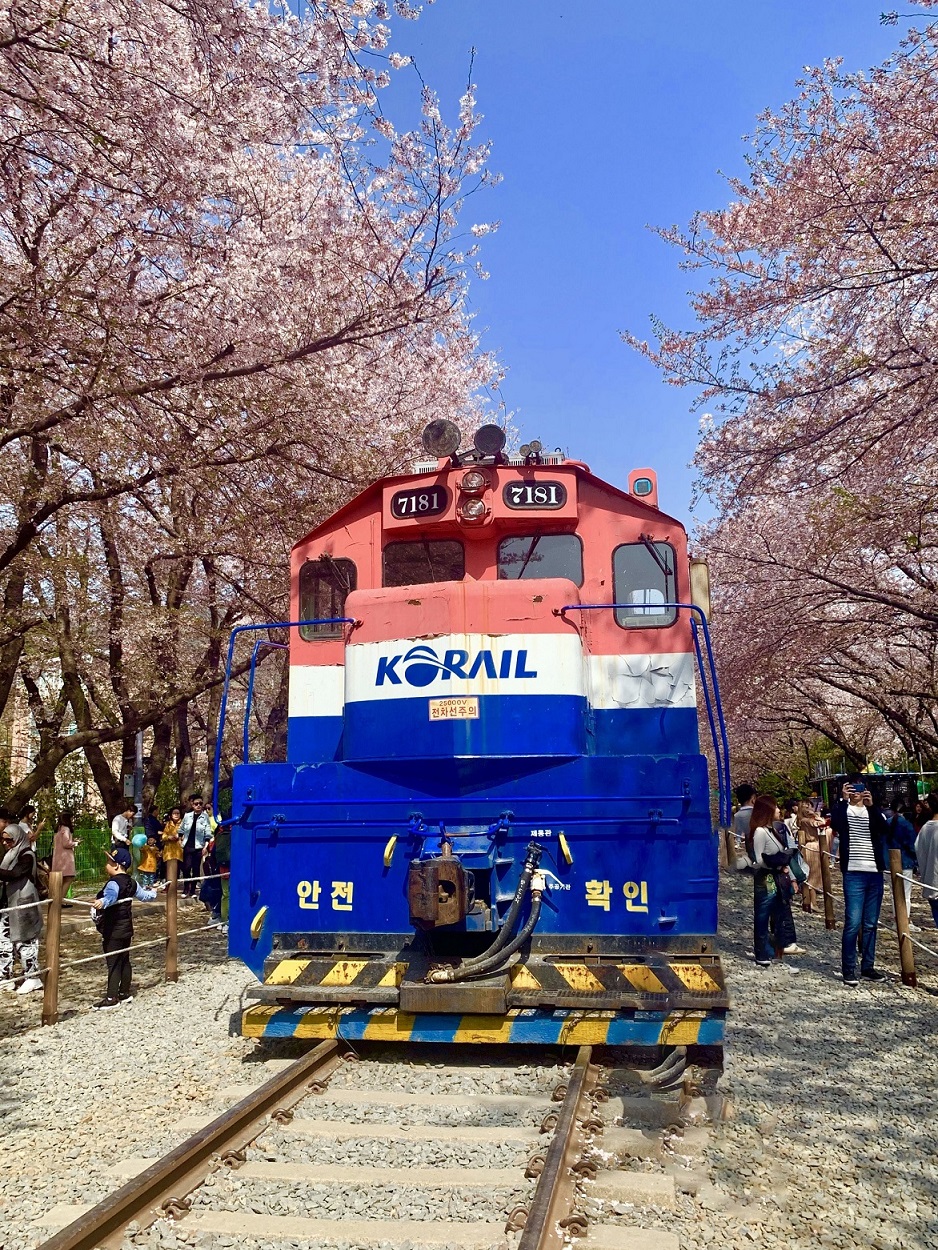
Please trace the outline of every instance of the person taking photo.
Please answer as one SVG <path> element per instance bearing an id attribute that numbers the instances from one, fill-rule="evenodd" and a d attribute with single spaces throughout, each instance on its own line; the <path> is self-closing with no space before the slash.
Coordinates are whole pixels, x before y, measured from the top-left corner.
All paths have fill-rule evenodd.
<path id="1" fill-rule="evenodd" d="M 882 811 L 861 776 L 857 775 L 843 786 L 842 797 L 831 809 L 831 827 L 839 838 L 839 860 L 843 878 L 845 914 L 842 939 L 842 975 L 844 986 L 858 987 L 857 964 L 858 941 L 860 948 L 860 978 L 873 982 L 885 981 L 885 975 L 875 967 L 876 936 L 884 890 L 883 874 L 885 870 L 888 827 Z"/>

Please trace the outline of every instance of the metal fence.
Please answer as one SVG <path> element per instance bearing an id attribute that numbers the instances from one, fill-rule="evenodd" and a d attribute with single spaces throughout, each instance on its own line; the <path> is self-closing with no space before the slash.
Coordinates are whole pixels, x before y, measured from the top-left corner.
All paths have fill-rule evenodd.
<path id="1" fill-rule="evenodd" d="M 75 855 L 76 876 L 74 886 L 98 884 L 105 878 L 105 857 L 111 841 L 109 827 L 102 824 L 84 824 L 75 827 L 74 836 L 81 844 L 76 848 Z M 40 858 L 51 854 L 54 835 L 54 829 L 41 832 L 37 840 L 37 851 Z"/>

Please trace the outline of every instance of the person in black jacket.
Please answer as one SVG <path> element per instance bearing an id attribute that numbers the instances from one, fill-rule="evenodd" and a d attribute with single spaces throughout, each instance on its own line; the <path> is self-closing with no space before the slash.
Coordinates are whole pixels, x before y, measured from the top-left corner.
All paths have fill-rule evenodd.
<path id="1" fill-rule="evenodd" d="M 154 901 L 157 891 L 140 886 L 128 875 L 131 864 L 130 852 L 125 847 L 119 847 L 107 855 L 106 868 L 108 880 L 98 895 L 93 905 L 97 913 L 96 923 L 101 931 L 108 972 L 107 990 L 104 999 L 92 1005 L 94 1010 L 110 1010 L 132 1000 L 130 992 L 132 973 L 129 948 L 133 938 L 132 900 Z"/>
<path id="2" fill-rule="evenodd" d="M 839 858 L 843 877 L 845 916 L 842 939 L 842 975 L 845 986 L 856 987 L 859 983 L 856 970 L 858 941 L 860 945 L 860 977 L 873 982 L 885 980 L 884 974 L 875 968 L 876 935 L 884 889 L 883 874 L 885 869 L 888 828 L 880 806 L 876 804 L 862 777 L 858 775 L 843 786 L 843 798 L 832 807 L 831 827 L 839 837 Z"/>

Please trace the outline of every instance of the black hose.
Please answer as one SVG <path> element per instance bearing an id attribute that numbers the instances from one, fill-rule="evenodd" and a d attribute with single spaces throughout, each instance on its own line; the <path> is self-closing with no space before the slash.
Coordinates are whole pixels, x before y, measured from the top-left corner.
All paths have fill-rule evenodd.
<path id="1" fill-rule="evenodd" d="M 509 940 L 532 876 L 539 864 L 542 849 L 537 843 L 530 843 L 526 849 L 526 855 L 521 876 L 504 921 L 497 935 L 490 945 L 481 955 L 462 961 L 460 968 L 473 968 L 488 961 L 492 956 L 500 952 Z"/>
<path id="2" fill-rule="evenodd" d="M 454 969 L 452 980 L 456 982 L 488 974 L 502 968 L 506 962 L 529 938 L 538 921 L 542 903 L 541 892 L 534 892 L 532 896 L 531 911 L 524 925 L 513 940 L 501 950 L 469 967 L 464 964 Z"/>

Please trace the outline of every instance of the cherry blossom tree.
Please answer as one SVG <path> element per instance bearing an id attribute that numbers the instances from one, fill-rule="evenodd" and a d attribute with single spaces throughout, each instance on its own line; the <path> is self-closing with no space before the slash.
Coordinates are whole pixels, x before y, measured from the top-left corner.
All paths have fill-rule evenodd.
<path id="1" fill-rule="evenodd" d="M 71 750 L 84 749 L 109 803 L 119 801 L 108 743 L 129 743 L 138 728 L 153 728 L 156 760 L 184 747 L 191 715 L 210 725 L 212 709 L 199 703 L 218 683 L 222 644 L 233 622 L 253 613 L 276 617 L 285 600 L 284 568 L 289 542 L 371 478 L 406 462 L 422 423 L 442 415 L 467 424 L 476 418 L 479 390 L 496 376 L 472 334 L 464 296 L 483 222 L 459 236 L 464 198 L 489 180 L 486 145 L 475 142 L 474 92 L 468 87 L 453 128 L 424 87 L 420 126 L 400 134 L 381 111 L 381 89 L 408 58 L 389 52 L 388 8 L 378 0 L 306 4 L 303 18 L 236 0 L 191 0 L 187 3 L 27 0 L 0 7 L 0 441 L 4 470 L 0 487 L 0 706 L 18 678 L 25 683 L 41 738 L 40 760 L 12 797 L 25 800 Z"/>
<path id="2" fill-rule="evenodd" d="M 730 181 L 731 205 L 695 216 L 688 230 L 664 230 L 698 283 L 691 301 L 697 324 L 687 332 L 656 324 L 657 344 L 629 340 L 675 384 L 692 386 L 711 413 L 704 419 L 697 457 L 700 489 L 717 511 L 704 540 L 714 564 L 724 676 L 740 738 L 758 721 L 770 736 L 794 728 L 827 736 L 857 760 L 876 751 L 938 754 L 936 730 L 938 598 L 938 444 L 935 437 L 938 390 L 938 218 L 934 136 L 938 128 L 938 26 L 926 20 L 922 29 L 911 30 L 889 62 L 866 74 L 850 73 L 836 60 L 807 72 L 792 103 L 762 117 L 752 142 L 748 178 Z"/>

